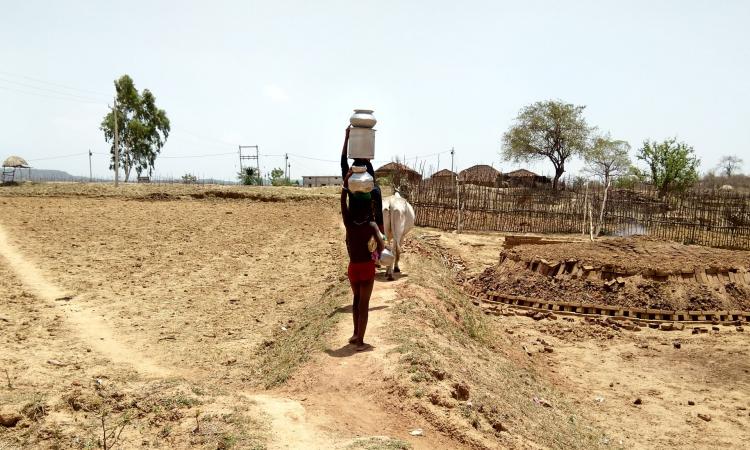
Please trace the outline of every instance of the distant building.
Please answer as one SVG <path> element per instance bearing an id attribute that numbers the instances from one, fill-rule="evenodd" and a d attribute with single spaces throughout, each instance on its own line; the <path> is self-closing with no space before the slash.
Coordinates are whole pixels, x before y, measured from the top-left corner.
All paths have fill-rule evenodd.
<path id="1" fill-rule="evenodd" d="M 520 186 L 530 187 L 551 184 L 551 180 L 548 177 L 540 176 L 533 172 L 526 169 L 520 169 L 502 174 L 500 178 L 502 183 L 512 187 L 522 187 Z"/>
<path id="2" fill-rule="evenodd" d="M 488 165 L 476 165 L 459 172 L 458 177 L 459 181 L 465 184 L 469 184 L 492 187 L 496 187 L 499 186 L 499 182 L 500 172 L 496 169 Z"/>
<path id="3" fill-rule="evenodd" d="M 456 184 L 457 174 L 447 169 L 443 169 L 436 172 L 427 180 L 433 184 L 442 185 L 451 185 Z"/>
<path id="4" fill-rule="evenodd" d="M 343 180 L 341 176 L 303 176 L 303 180 L 302 187 L 313 187 L 336 186 L 343 186 Z"/>
<path id="5" fill-rule="evenodd" d="M 376 179 L 387 178 L 393 186 L 399 186 L 405 181 L 411 184 L 415 184 L 422 180 L 422 176 L 418 172 L 403 164 L 392 162 L 382 166 L 375 171 Z"/>

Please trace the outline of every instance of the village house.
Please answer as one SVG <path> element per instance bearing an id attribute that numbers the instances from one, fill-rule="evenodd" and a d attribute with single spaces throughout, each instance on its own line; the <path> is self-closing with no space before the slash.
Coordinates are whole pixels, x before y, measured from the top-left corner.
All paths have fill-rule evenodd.
<path id="1" fill-rule="evenodd" d="M 458 177 L 459 183 L 493 187 L 499 187 L 499 182 L 500 172 L 496 169 L 488 165 L 476 165 L 459 172 Z"/>
<path id="2" fill-rule="evenodd" d="M 421 182 L 422 176 L 418 172 L 403 164 L 395 162 L 391 162 L 380 167 L 375 171 L 376 179 L 388 179 L 391 185 L 396 186 L 400 185 L 405 182 L 411 184 L 415 184 Z"/>

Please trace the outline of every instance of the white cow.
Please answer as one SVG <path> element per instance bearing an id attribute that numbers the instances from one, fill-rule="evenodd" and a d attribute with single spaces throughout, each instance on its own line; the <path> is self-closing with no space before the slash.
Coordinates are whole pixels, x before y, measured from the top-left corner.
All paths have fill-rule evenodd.
<path id="1" fill-rule="evenodd" d="M 393 242 L 391 247 L 394 253 L 395 259 L 393 264 L 387 268 L 386 273 L 389 280 L 393 280 L 393 272 L 401 272 L 398 265 L 401 251 L 400 247 L 406 234 L 413 228 L 415 221 L 415 213 L 413 208 L 406 199 L 402 198 L 397 191 L 394 195 L 383 199 L 382 203 L 383 213 L 383 219 L 387 243 Z"/>

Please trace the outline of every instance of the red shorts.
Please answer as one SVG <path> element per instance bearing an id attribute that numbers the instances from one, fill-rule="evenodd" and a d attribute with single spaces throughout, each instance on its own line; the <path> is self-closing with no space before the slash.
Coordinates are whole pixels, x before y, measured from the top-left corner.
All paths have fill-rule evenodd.
<path id="1" fill-rule="evenodd" d="M 348 276 L 350 283 L 365 282 L 374 280 L 375 274 L 375 261 L 368 261 L 366 262 L 350 262 L 348 268 Z"/>

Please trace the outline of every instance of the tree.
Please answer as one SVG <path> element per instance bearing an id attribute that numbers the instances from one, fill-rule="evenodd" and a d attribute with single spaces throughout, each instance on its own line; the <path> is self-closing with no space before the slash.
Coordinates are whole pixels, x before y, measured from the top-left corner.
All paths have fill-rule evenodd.
<path id="1" fill-rule="evenodd" d="M 693 147 L 683 142 L 677 142 L 676 138 L 671 138 L 659 143 L 646 140 L 637 155 L 637 159 L 645 162 L 648 168 L 646 173 L 640 172 L 641 177 L 645 179 L 658 189 L 661 198 L 669 192 L 684 190 L 690 187 L 698 180 L 699 176 L 697 171 L 700 161 L 695 155 Z"/>
<path id="2" fill-rule="evenodd" d="M 604 215 L 608 193 L 612 179 L 627 172 L 631 165 L 628 153 L 630 149 L 630 145 L 626 141 L 618 140 L 613 140 L 609 133 L 594 137 L 592 145 L 585 153 L 586 166 L 585 170 L 591 174 L 600 177 L 604 184 L 604 190 L 599 213 L 598 221 L 594 235 L 598 236 L 603 225 Z"/>
<path id="3" fill-rule="evenodd" d="M 276 168 L 271 171 L 271 184 L 274 186 L 290 186 L 296 184 L 289 181 L 285 176 L 284 170 L 280 168 Z"/>
<path id="4" fill-rule="evenodd" d="M 193 174 L 187 173 L 182 176 L 182 180 L 184 184 L 192 184 L 197 183 L 197 177 Z"/>
<path id="5" fill-rule="evenodd" d="M 547 158 L 552 162 L 555 172 L 553 187 L 557 188 L 559 179 L 565 171 L 565 162 L 573 156 L 584 153 L 588 147 L 588 139 L 590 130 L 582 114 L 586 106 L 578 106 L 557 101 L 543 101 L 524 107 L 516 118 L 516 123 L 503 135 L 503 157 L 507 160 L 512 160 L 516 162 L 538 160 Z"/>
<path id="6" fill-rule="evenodd" d="M 259 185 L 260 181 L 259 174 L 257 173 L 255 168 L 251 167 L 244 167 L 241 172 L 238 173 L 238 178 L 243 185 Z"/>
<path id="7" fill-rule="evenodd" d="M 726 177 L 730 177 L 737 174 L 742 166 L 743 160 L 735 155 L 726 155 L 721 158 L 718 163 L 717 167 Z"/>
<path id="8" fill-rule="evenodd" d="M 125 182 L 134 168 L 139 176 L 146 169 L 150 176 L 154 167 L 156 158 L 167 140 L 170 130 L 170 122 L 165 111 L 157 107 L 155 97 L 148 89 L 144 89 L 142 94 L 138 92 L 131 77 L 124 75 L 114 82 L 115 86 L 117 103 L 117 124 L 119 136 L 119 159 L 125 173 Z M 103 119 L 100 128 L 104 133 L 106 142 L 113 142 L 110 151 L 112 155 L 110 169 L 114 168 L 114 112 L 110 111 Z"/>
<path id="9" fill-rule="evenodd" d="M 592 175 L 601 178 L 605 186 L 609 186 L 613 179 L 628 172 L 631 166 L 631 162 L 629 156 L 630 146 L 628 142 L 621 140 L 613 140 L 608 133 L 594 138 L 592 145 L 585 153 L 584 157 L 586 162 L 586 166 L 585 170 Z"/>

